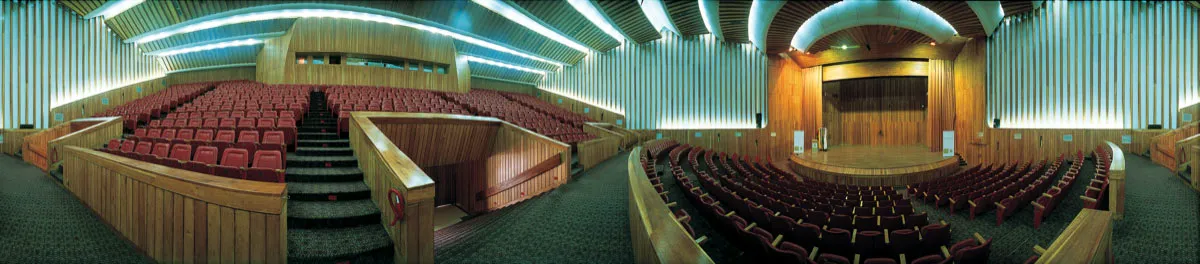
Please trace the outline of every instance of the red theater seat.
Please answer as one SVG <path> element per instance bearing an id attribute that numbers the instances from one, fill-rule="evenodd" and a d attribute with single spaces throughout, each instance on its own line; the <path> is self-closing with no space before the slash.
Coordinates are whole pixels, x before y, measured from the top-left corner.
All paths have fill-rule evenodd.
<path id="1" fill-rule="evenodd" d="M 105 152 L 115 154 L 120 152 L 121 144 L 121 140 L 119 139 L 111 139 L 107 145 L 106 144 Z"/>
<path id="2" fill-rule="evenodd" d="M 216 165 L 218 158 L 218 151 L 216 147 L 210 146 L 201 146 L 196 149 L 193 159 L 185 164 L 185 168 L 192 171 L 210 174 L 214 174 L 214 168 L 212 165 Z"/>
<path id="3" fill-rule="evenodd" d="M 169 156 L 168 166 L 179 168 L 183 168 L 186 163 L 187 162 L 191 161 L 192 146 L 187 144 L 177 144 L 173 145 Z"/>
<path id="4" fill-rule="evenodd" d="M 177 132 L 176 136 L 172 141 L 173 144 L 186 144 L 191 142 L 194 138 L 194 130 L 189 128 L 190 129 L 181 129 Z"/>
<path id="5" fill-rule="evenodd" d="M 139 160 L 146 161 L 150 161 L 150 153 L 153 147 L 152 143 L 148 141 L 143 141 L 141 142 L 137 142 L 137 146 L 134 149 L 133 153 L 135 158 Z"/>
<path id="6" fill-rule="evenodd" d="M 284 172 L 283 157 L 280 151 L 272 150 L 255 151 L 253 166 L 246 171 L 246 179 L 251 180 L 271 182 L 284 182 L 285 173 Z"/>
<path id="7" fill-rule="evenodd" d="M 260 139 L 259 137 L 260 135 L 258 131 L 248 130 L 240 131 L 237 140 L 232 147 L 244 149 L 251 153 L 258 150 L 259 146 Z"/>
<path id="8" fill-rule="evenodd" d="M 247 167 L 249 160 L 249 155 L 246 149 L 232 148 L 228 148 L 223 151 L 220 164 L 215 167 L 214 172 L 215 175 L 231 178 L 245 179 L 245 168 Z"/>
<path id="9" fill-rule="evenodd" d="M 149 161 L 162 165 L 166 165 L 165 161 L 170 151 L 170 143 L 155 143 L 151 152 L 151 156 Z"/>

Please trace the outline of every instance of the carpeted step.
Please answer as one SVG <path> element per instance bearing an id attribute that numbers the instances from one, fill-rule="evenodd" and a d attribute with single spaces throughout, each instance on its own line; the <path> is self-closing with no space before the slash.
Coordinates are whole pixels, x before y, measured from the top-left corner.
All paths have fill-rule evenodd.
<path id="1" fill-rule="evenodd" d="M 308 156 L 353 156 L 353 150 L 349 147 L 297 147 L 295 152 L 297 155 Z"/>
<path id="2" fill-rule="evenodd" d="M 360 181 L 353 181 L 349 182 L 294 182 L 288 183 L 288 190 L 289 200 L 296 201 L 338 201 L 368 199 L 370 198 L 370 189 L 366 184 Z"/>
<path id="3" fill-rule="evenodd" d="M 359 199 L 357 200 L 322 201 L 300 201 L 292 200 L 287 203 L 288 217 L 288 228 L 339 228 L 378 224 L 380 220 L 380 211 L 371 199 Z"/>
<path id="4" fill-rule="evenodd" d="M 337 130 L 336 126 L 321 126 L 319 127 L 315 126 L 311 127 L 307 126 L 303 126 L 298 128 L 298 132 L 313 133 L 332 133 L 337 131 Z"/>
<path id="5" fill-rule="evenodd" d="M 297 146 L 300 147 L 349 147 L 349 139 L 335 139 L 333 140 L 297 140 Z"/>
<path id="6" fill-rule="evenodd" d="M 363 226 L 347 228 L 313 229 L 289 229 L 287 234 L 288 252 L 288 263 L 339 263 L 349 260 L 349 263 L 390 263 L 393 250 L 391 239 L 382 225 L 376 224 Z M 385 259 L 377 262 L 373 261 L 363 261 L 360 257 L 372 257 L 377 256 Z"/>
<path id="7" fill-rule="evenodd" d="M 579 174 L 583 172 L 583 168 L 579 167 L 581 168 L 572 168 L 570 174 L 572 176 L 578 175 Z"/>
<path id="8" fill-rule="evenodd" d="M 321 168 L 287 167 L 285 172 L 288 182 L 336 182 L 359 181 L 363 180 L 363 173 L 358 167 L 343 167 Z"/>
<path id="9" fill-rule="evenodd" d="M 297 139 L 308 140 L 312 139 L 317 140 L 325 140 L 340 139 L 337 133 L 298 133 Z"/>
<path id="10" fill-rule="evenodd" d="M 358 165 L 357 159 L 353 156 L 313 156 L 291 155 L 286 156 L 287 167 L 301 167 L 314 168 L 337 167 L 354 167 Z"/>

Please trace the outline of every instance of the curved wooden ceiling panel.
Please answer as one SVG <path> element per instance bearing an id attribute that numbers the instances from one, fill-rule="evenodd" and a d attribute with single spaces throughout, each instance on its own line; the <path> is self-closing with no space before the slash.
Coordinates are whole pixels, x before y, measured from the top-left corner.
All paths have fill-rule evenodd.
<path id="1" fill-rule="evenodd" d="M 1001 8 L 1003 9 L 1005 17 L 1022 14 L 1034 10 L 1034 1 L 1001 1 Z"/>
<path id="2" fill-rule="evenodd" d="M 933 39 L 916 31 L 894 26 L 873 25 L 869 26 L 856 27 L 836 32 L 818 40 L 807 50 L 811 53 L 817 53 L 829 49 L 833 46 L 839 46 L 843 45 L 852 46 L 858 46 L 857 49 L 866 49 L 871 46 L 878 47 L 884 45 L 928 45 Z"/>
<path id="3" fill-rule="evenodd" d="M 978 37 L 987 35 L 984 28 L 975 13 L 965 1 L 914 1 L 928 8 L 949 22 L 955 29 L 961 37 Z"/>
<path id="4" fill-rule="evenodd" d="M 203 51 L 163 57 L 160 59 L 168 71 L 230 64 L 251 63 L 256 63 L 258 51 L 262 49 L 262 45 L 252 45 L 248 46 L 232 47 L 223 49 Z"/>
<path id="5" fill-rule="evenodd" d="M 663 1 L 667 12 L 672 22 L 682 35 L 689 36 L 709 33 L 704 23 L 699 7 L 699 1 L 676 0 L 678 1 Z"/>
<path id="6" fill-rule="evenodd" d="M 634 0 L 595 0 L 594 2 L 615 24 L 615 26 L 624 32 L 628 36 L 638 43 L 643 43 L 661 38 L 657 29 L 655 29 L 642 10 L 638 2 Z"/>
<path id="7" fill-rule="evenodd" d="M 479 76 L 496 79 L 511 80 L 529 83 L 535 83 L 542 79 L 543 75 L 496 66 L 482 63 L 469 62 L 470 72 L 470 76 Z"/>
<path id="8" fill-rule="evenodd" d="M 839 1 L 788 1 L 780 10 L 773 19 L 769 25 L 765 45 L 768 54 L 772 54 L 786 52 L 790 46 L 793 37 L 804 22 L 818 12 Z"/>
<path id="9" fill-rule="evenodd" d="M 204 30 L 182 34 L 173 36 L 159 40 L 137 45 L 144 52 L 148 52 L 178 46 L 205 41 L 256 34 L 276 32 L 284 32 L 289 31 L 296 19 L 280 19 L 276 20 L 259 21 L 225 26 Z"/>
<path id="10" fill-rule="evenodd" d="M 524 9 L 528 12 L 557 30 L 569 36 L 594 49 L 601 51 L 607 51 L 620 45 L 620 42 L 608 35 L 595 25 L 568 3 L 564 1 L 526 0 L 517 0 L 515 5 Z"/>
<path id="11" fill-rule="evenodd" d="M 735 1 L 718 1 L 718 9 L 720 26 L 726 42 L 739 43 L 749 43 L 748 28 L 749 12 L 753 2 L 748 0 L 737 0 Z"/>

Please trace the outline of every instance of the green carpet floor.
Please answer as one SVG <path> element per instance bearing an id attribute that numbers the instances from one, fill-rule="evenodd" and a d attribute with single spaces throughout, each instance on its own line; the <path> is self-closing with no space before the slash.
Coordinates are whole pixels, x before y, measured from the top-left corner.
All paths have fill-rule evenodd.
<path id="1" fill-rule="evenodd" d="M 0 155 L 0 189 L 0 263 L 154 263 L 139 252 L 135 248 L 110 229 L 83 204 L 65 189 L 59 186 L 37 168 L 11 156 Z"/>
<path id="2" fill-rule="evenodd" d="M 554 190 L 515 205 L 475 217 L 435 232 L 435 262 L 440 263 L 634 263 L 629 231 L 627 162 L 628 152 L 621 153 L 575 177 L 569 182 Z"/>

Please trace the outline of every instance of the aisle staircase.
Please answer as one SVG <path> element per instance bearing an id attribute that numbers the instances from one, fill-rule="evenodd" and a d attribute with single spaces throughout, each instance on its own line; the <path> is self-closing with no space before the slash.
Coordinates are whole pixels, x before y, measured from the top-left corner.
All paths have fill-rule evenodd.
<path id="1" fill-rule="evenodd" d="M 336 132 L 336 119 L 326 105 L 324 92 L 314 92 L 310 97 L 309 111 L 299 128 L 295 152 L 287 155 L 288 206 L 287 211 L 289 262 L 294 263 L 393 263 L 393 248 L 391 240 L 383 226 L 380 209 L 370 199 L 370 189 L 363 181 L 363 174 L 346 138 L 341 138 Z"/>

